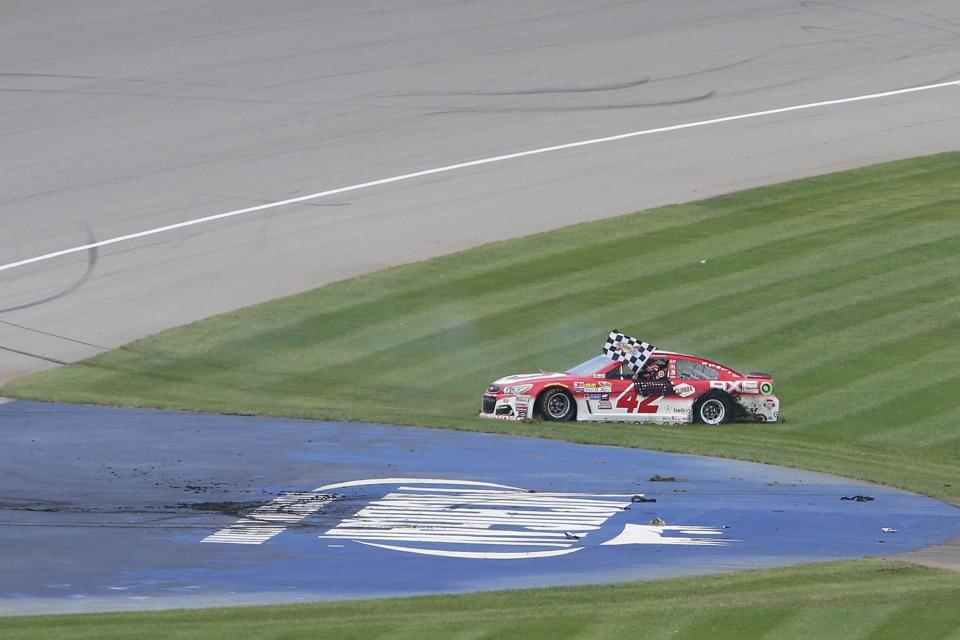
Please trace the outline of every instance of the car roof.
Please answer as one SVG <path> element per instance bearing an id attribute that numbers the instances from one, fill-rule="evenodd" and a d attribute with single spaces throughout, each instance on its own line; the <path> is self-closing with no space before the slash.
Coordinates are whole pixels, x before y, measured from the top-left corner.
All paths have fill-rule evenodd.
<path id="1" fill-rule="evenodd" d="M 740 372 L 727 366 L 709 359 L 698 356 L 676 352 L 661 350 L 658 349 L 653 352 L 650 357 L 652 358 L 660 356 L 661 357 L 674 357 L 685 358 L 696 361 L 709 363 L 723 368 L 739 375 L 745 375 Z"/>
<path id="2" fill-rule="evenodd" d="M 664 356 L 676 356 L 689 358 L 696 359 L 705 359 L 693 355 L 670 351 L 662 350 L 657 349 L 651 355 L 651 357 Z"/>

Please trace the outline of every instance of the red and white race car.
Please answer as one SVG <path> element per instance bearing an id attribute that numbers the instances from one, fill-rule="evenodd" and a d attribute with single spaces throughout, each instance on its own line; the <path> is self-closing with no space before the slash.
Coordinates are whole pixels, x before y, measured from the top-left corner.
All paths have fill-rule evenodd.
<path id="1" fill-rule="evenodd" d="M 762 422 L 776 422 L 779 418 L 779 400 L 773 393 L 773 379 L 769 374 L 757 372 L 744 374 L 706 359 L 674 352 L 653 350 L 638 373 L 626 362 L 613 360 L 607 355 L 599 355 L 563 373 L 539 373 L 507 376 L 491 383 L 483 397 L 481 417 L 523 421 L 537 416 L 550 421 L 593 421 L 674 424 L 694 422 L 719 425 L 737 417 L 746 417 Z"/>

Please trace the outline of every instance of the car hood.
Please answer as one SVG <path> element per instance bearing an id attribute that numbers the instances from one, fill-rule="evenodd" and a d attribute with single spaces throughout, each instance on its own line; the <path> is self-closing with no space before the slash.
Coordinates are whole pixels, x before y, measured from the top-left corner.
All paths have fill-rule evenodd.
<path id="1" fill-rule="evenodd" d="M 549 381 L 567 377 L 569 374 L 550 372 L 539 372 L 541 373 L 523 374 L 517 374 L 508 376 L 495 380 L 492 384 L 503 385 L 513 385 L 521 383 L 532 383 Z"/>

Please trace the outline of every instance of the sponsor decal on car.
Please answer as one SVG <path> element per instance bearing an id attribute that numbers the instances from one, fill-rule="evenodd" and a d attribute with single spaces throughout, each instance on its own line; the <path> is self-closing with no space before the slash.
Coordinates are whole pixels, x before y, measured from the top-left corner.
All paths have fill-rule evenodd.
<path id="1" fill-rule="evenodd" d="M 668 525 L 657 519 L 649 523 L 636 521 L 650 517 L 628 509 L 637 494 L 612 494 L 533 492 L 519 487 L 479 481 L 413 478 L 386 478 L 337 483 L 321 487 L 312 492 L 284 494 L 256 510 L 264 515 L 262 519 L 245 518 L 203 539 L 203 542 L 226 544 L 262 544 L 324 509 L 339 514 L 344 506 L 361 503 L 318 536 L 322 540 L 374 547 L 392 552 L 465 559 L 512 560 L 559 556 L 588 551 L 598 552 L 601 546 L 637 545 L 726 546 L 737 541 L 724 538 L 722 528 L 697 525 Z"/>
<path id="2" fill-rule="evenodd" d="M 718 380 L 714 380 L 709 382 L 710 388 L 719 389 L 731 393 L 757 394 L 760 393 L 759 383 L 754 380 L 736 380 L 730 381 Z"/>
<path id="3" fill-rule="evenodd" d="M 608 400 L 603 400 L 598 403 L 598 408 L 602 410 L 611 410 L 612 408 L 612 403 Z"/>
<path id="4" fill-rule="evenodd" d="M 583 386 L 583 391 L 587 393 L 610 393 L 612 390 L 612 384 L 608 382 L 601 382 L 597 383 L 587 382 Z"/>
<path id="5" fill-rule="evenodd" d="M 518 419 L 527 419 L 529 412 L 529 406 L 528 401 L 521 400 L 521 396 L 518 396 L 515 404 L 515 408 L 516 414 Z"/>
<path id="6" fill-rule="evenodd" d="M 610 393 L 612 390 L 612 384 L 609 382 L 595 382 L 573 381 L 573 391 L 577 392 L 592 393 Z"/>
<path id="7" fill-rule="evenodd" d="M 769 395 L 773 393 L 773 387 L 772 383 L 768 382 L 762 382 L 759 387 L 760 393 L 765 395 Z"/>
<path id="8" fill-rule="evenodd" d="M 696 389 L 691 385 L 686 383 L 682 383 L 674 386 L 674 390 L 676 394 L 680 396 L 685 398 L 696 393 Z"/>
<path id="9" fill-rule="evenodd" d="M 521 384 L 523 385 L 507 386 L 502 388 L 501 393 L 508 395 L 513 395 L 522 394 L 528 391 L 532 388 L 533 384 Z"/>

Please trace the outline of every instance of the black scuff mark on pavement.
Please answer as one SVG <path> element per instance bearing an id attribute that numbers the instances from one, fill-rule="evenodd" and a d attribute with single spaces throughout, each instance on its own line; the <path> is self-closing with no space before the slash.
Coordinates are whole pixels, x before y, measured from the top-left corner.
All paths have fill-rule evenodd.
<path id="1" fill-rule="evenodd" d="M 246 516 L 256 509 L 265 506 L 262 501 L 221 501 L 217 502 L 182 502 L 177 504 L 177 508 L 194 510 L 196 511 L 211 512 L 238 517 Z"/>
<path id="2" fill-rule="evenodd" d="M 486 114 L 527 112 L 529 113 L 569 112 L 592 111 L 625 110 L 649 108 L 665 106 L 674 106 L 694 103 L 710 99 L 716 95 L 716 90 L 711 90 L 699 95 L 680 99 L 637 103 L 608 104 L 585 105 L 561 107 L 519 107 L 457 108 L 431 112 L 424 114 L 424 116 L 430 116 L 469 113 L 482 113 Z"/>
<path id="3" fill-rule="evenodd" d="M 11 347 L 0 345 L 0 350 L 42 360 L 55 364 L 64 365 L 69 364 L 65 361 L 61 360 L 45 355 L 22 350 Z"/>
<path id="4" fill-rule="evenodd" d="M 886 40 L 880 37 L 854 30 L 810 25 L 800 26 L 800 30 L 827 43 L 840 43 L 855 48 L 868 51 L 888 50 L 890 45 Z M 838 37 L 830 38 L 834 35 Z"/>
<path id="5" fill-rule="evenodd" d="M 24 510 L 30 508 L 46 508 L 65 507 L 71 503 L 57 500 L 12 497 L 8 496 L 0 496 L 0 510 Z"/>
<path id="6" fill-rule="evenodd" d="M 4 72 L 0 72 L 0 78 L 42 78 L 65 79 L 105 80 L 107 79 L 97 76 L 81 75 L 57 74 L 39 73 L 26 73 Z"/>
<path id="7" fill-rule="evenodd" d="M 682 482 L 687 480 L 684 478 L 680 478 L 673 476 L 663 476 L 659 474 L 654 474 L 649 478 L 649 482 Z"/>
<path id="8" fill-rule="evenodd" d="M 766 52 L 745 58 L 734 62 L 712 67 L 701 69 L 696 71 L 654 78 L 651 82 L 660 82 L 688 78 L 731 69 L 751 63 L 768 55 L 773 52 Z"/>
<path id="9" fill-rule="evenodd" d="M 144 85 L 213 87 L 217 85 L 208 83 L 188 82 L 178 82 L 176 83 L 138 78 L 113 77 L 94 75 L 60 74 L 52 73 L 6 72 L 0 72 L 0 79 L 21 79 L 68 80 L 87 80 L 111 83 L 127 83 Z"/>
<path id="10" fill-rule="evenodd" d="M 19 329 L 56 338 L 62 340 L 98 349 L 104 351 L 110 350 L 109 348 L 66 336 L 56 333 L 45 331 L 24 325 L 4 320 L 0 320 L 0 324 Z"/>
<path id="11" fill-rule="evenodd" d="M 924 15 L 932 19 L 943 22 L 960 28 L 960 22 L 955 22 L 946 18 L 932 14 L 928 12 L 917 9 L 916 12 L 922 15 Z"/>
<path id="12" fill-rule="evenodd" d="M 0 93 L 23 93 L 69 95 L 100 95 L 159 99 L 168 101 L 173 100 L 226 103 L 282 105 L 301 104 L 311 104 L 272 100 L 260 100 L 256 99 L 175 94 L 148 93 L 124 91 L 89 90 L 79 89 L 49 89 L 27 88 L 8 88 L 0 87 Z"/>
<path id="13" fill-rule="evenodd" d="M 876 11 L 817 0 L 801 0 L 799 4 L 807 10 L 827 15 L 834 16 L 839 13 L 856 13 L 873 16 L 922 28 L 938 31 L 956 36 L 960 35 L 958 31 L 951 29 L 928 24 L 917 20 Z M 940 17 L 935 19 L 943 21 Z"/>
<path id="14" fill-rule="evenodd" d="M 485 91 L 481 90 L 443 91 L 429 91 L 387 94 L 383 97 L 419 97 L 448 96 L 452 97 L 461 96 L 520 96 L 553 94 L 590 93 L 616 91 L 634 88 L 650 82 L 649 76 L 638 79 L 622 83 L 577 87 L 547 87 L 524 89 Z"/>
<path id="15" fill-rule="evenodd" d="M 0 308 L 0 314 L 21 310 L 38 306 L 63 297 L 77 290 L 91 278 L 93 274 L 97 264 L 99 256 L 98 248 L 94 246 L 87 250 L 87 264 L 84 272 L 77 281 L 60 291 L 40 299 L 22 304 L 4 308 Z M 87 222 L 85 224 L 87 244 L 94 244 L 96 241 L 91 228 Z"/>

